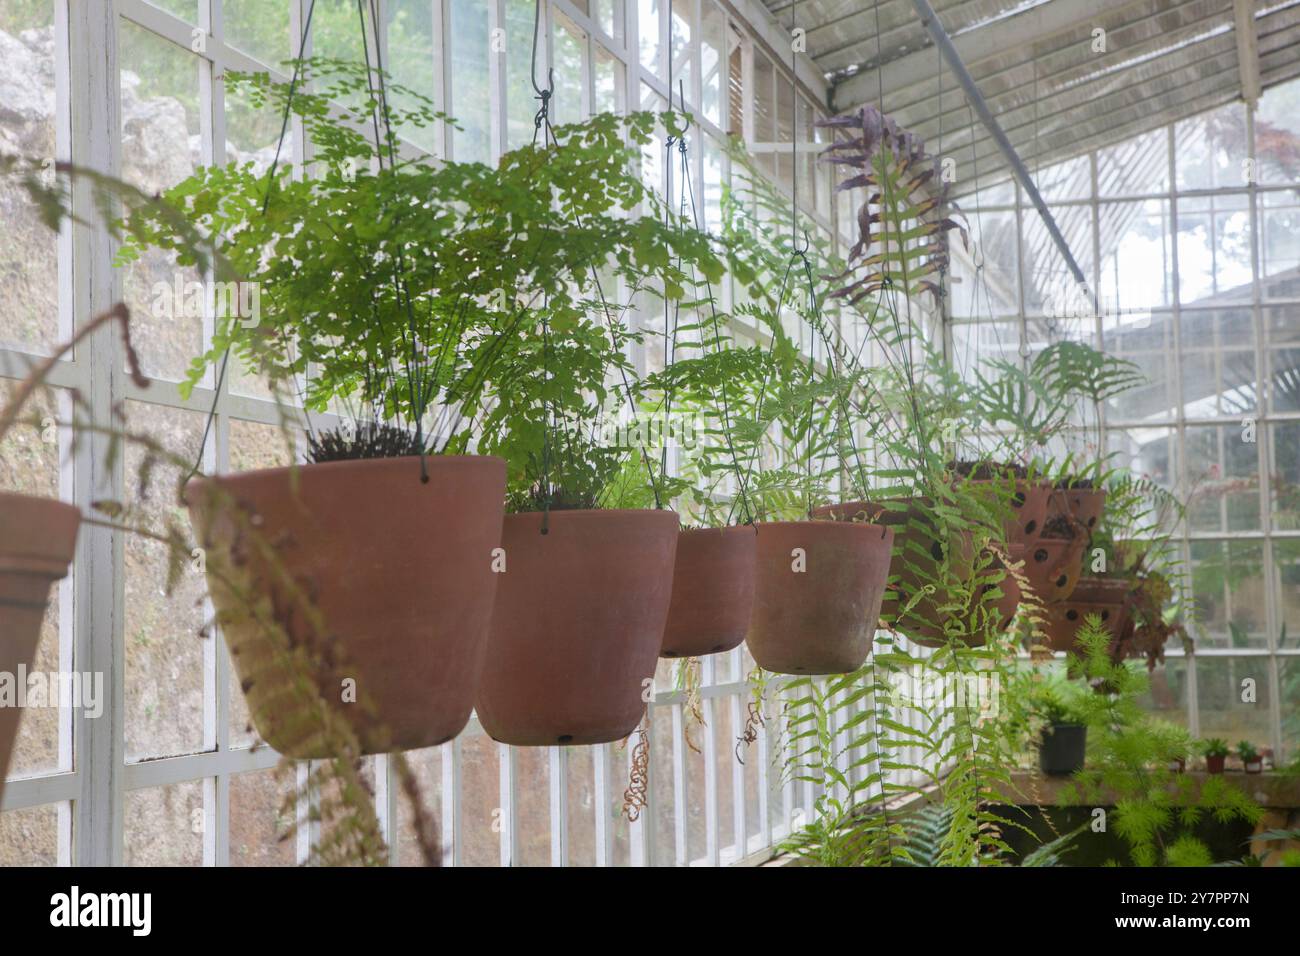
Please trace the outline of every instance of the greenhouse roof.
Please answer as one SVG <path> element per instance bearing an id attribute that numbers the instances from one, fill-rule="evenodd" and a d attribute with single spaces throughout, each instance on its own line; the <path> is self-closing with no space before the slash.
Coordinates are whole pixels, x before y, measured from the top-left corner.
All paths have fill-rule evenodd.
<path id="1" fill-rule="evenodd" d="M 932 6 L 1010 141 L 1030 168 L 1038 168 L 1239 98 L 1254 99 L 1259 90 L 1300 75 L 1300 0 L 1183 0 L 933 0 Z M 911 0 L 763 0 L 769 11 L 784 26 L 794 17 L 813 25 L 807 29 L 807 52 L 829 81 L 831 107 L 838 113 L 872 102 L 929 142 L 932 152 L 972 162 L 976 172 L 958 179 L 958 193 L 1008 177 L 1008 162 L 973 114 L 955 77 L 945 68 Z"/>

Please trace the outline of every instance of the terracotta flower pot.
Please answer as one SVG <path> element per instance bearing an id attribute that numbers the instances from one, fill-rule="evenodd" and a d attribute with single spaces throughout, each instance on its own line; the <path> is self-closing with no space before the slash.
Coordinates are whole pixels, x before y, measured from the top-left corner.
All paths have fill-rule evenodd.
<path id="1" fill-rule="evenodd" d="M 672 597 L 660 656 L 671 658 L 700 656 L 732 650 L 744 641 L 752 612 L 757 544 L 756 530 L 753 526 L 744 525 L 730 528 L 683 530 L 679 532 L 673 578 Z"/>
<path id="2" fill-rule="evenodd" d="M 569 510 L 549 513 L 547 533 L 542 535 L 543 515 L 537 512 L 507 515 L 502 538 L 507 564 L 499 588 L 485 664 L 474 707 L 485 730 L 498 742 L 528 746 L 604 743 L 624 738 L 636 728 L 646 710 L 645 681 L 654 677 L 672 597 L 674 558 L 678 540 L 678 518 L 674 512 L 643 510 Z"/>
<path id="3" fill-rule="evenodd" d="M 1263 762 L 1261 757 L 1251 761 L 1243 761 L 1243 768 L 1245 773 L 1252 774 L 1257 774 L 1262 773 L 1263 767 Z"/>
<path id="4" fill-rule="evenodd" d="M 53 583 L 66 576 L 75 551 L 76 537 L 81 517 L 78 508 L 58 501 L 0 492 L 0 672 L 15 676 L 21 668 L 30 668 L 36 653 L 45 612 Z M 0 792 L 1 796 L 21 715 L 19 707 L 0 706 Z"/>
<path id="5" fill-rule="evenodd" d="M 1059 515 L 1066 514 L 1071 516 L 1090 532 L 1095 528 L 1103 513 L 1108 492 L 1101 489 L 1075 488 L 1057 488 L 1052 493 L 1049 503 L 1047 517 L 1048 521 Z"/>
<path id="6" fill-rule="evenodd" d="M 965 531 L 951 531 L 945 545 L 930 527 L 925 500 L 919 499 L 912 502 L 893 501 L 892 505 L 905 507 L 888 507 L 892 502 L 853 502 L 815 509 L 814 517 L 833 517 L 837 520 L 851 520 L 858 515 L 866 515 L 873 521 L 894 530 L 895 551 L 891 567 L 896 580 L 893 595 L 885 602 L 884 622 L 886 626 L 903 634 L 916 643 L 930 648 L 945 644 L 944 623 L 955 611 L 952 607 L 954 596 L 939 592 L 923 597 L 903 614 L 913 596 L 928 582 L 933 582 L 941 576 L 945 550 L 948 554 L 950 573 L 962 581 L 973 573 L 975 551 L 972 533 Z"/>
<path id="7" fill-rule="evenodd" d="M 350 722 L 366 753 L 423 748 L 454 738 L 467 723 L 482 662 L 500 573 L 493 573 L 493 550 L 500 546 L 506 463 L 500 458 L 477 456 L 431 456 L 426 459 L 428 482 L 422 481 L 419 457 L 335 462 L 251 472 L 190 482 L 187 493 L 190 512 L 208 556 L 208 583 L 258 732 L 274 749 L 296 758 L 333 756 L 318 721 L 303 718 L 302 705 L 283 693 L 294 673 L 275 652 L 274 632 L 249 619 L 247 604 L 214 571 L 214 567 L 249 570 L 253 600 L 263 602 L 299 647 L 321 636 L 307 621 L 299 595 L 306 594 L 319 612 L 330 643 L 312 656 L 319 694 Z M 275 550 L 279 564 L 300 587 L 287 587 L 263 547 L 250 546 L 249 522 Z M 355 694 L 350 702 L 340 690 L 349 679 Z"/>
<path id="8" fill-rule="evenodd" d="M 1089 614 L 1097 614 L 1111 633 L 1113 641 L 1120 640 L 1131 621 L 1133 612 L 1128 580 L 1086 577 L 1081 579 L 1069 598 L 1047 607 L 1045 628 L 1051 650 L 1068 652 L 1077 649 L 1076 634 Z"/>
<path id="9" fill-rule="evenodd" d="M 1206 755 L 1205 760 L 1207 773 L 1212 774 L 1224 774 L 1226 755 L 1218 754 L 1220 755 Z"/>
<path id="10" fill-rule="evenodd" d="M 1073 538 L 1040 538 L 1025 550 L 1025 575 L 1041 603 L 1048 604 L 1068 599 L 1074 591 L 1082 574 L 1084 555 L 1088 539 L 1081 534 Z"/>
<path id="11" fill-rule="evenodd" d="M 802 521 L 758 524 L 755 605 L 746 640 L 758 666 L 776 673 L 807 675 L 850 673 L 862 665 L 870 652 L 889 572 L 894 536 L 892 529 L 862 522 Z"/>

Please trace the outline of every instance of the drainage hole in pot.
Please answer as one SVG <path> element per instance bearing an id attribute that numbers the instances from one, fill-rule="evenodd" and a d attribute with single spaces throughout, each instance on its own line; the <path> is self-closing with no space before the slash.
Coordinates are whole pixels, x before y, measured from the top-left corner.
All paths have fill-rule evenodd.
<path id="1" fill-rule="evenodd" d="M 1026 501 L 1024 492 L 1016 492 L 1012 502 L 1014 508 L 1018 508 L 1022 507 Z"/>
<path id="2" fill-rule="evenodd" d="M 936 561 L 942 561 L 943 557 L 943 551 L 941 543 L 938 541 L 934 541 L 930 550 L 932 555 Z"/>
<path id="3" fill-rule="evenodd" d="M 676 658 L 679 656 L 676 652 L 667 650 L 663 650 L 661 656 L 665 658 Z"/>
<path id="4" fill-rule="evenodd" d="M 1044 549 L 1039 549 L 1035 550 L 1034 557 L 1035 561 L 1039 563 L 1045 562 L 1048 557 L 1048 552 Z"/>
<path id="5" fill-rule="evenodd" d="M 1104 621 L 1108 620 L 1109 616 L 1109 610 L 1103 610 L 1100 615 L 1101 620 Z"/>
<path id="6" fill-rule="evenodd" d="M 1057 578 L 1056 585 L 1059 587 L 1063 587 L 1067 584 L 1068 580 L 1066 575 L 1063 574 Z"/>
<path id="7" fill-rule="evenodd" d="M 724 644 L 720 644 L 714 646 L 710 651 L 710 653 L 717 653 L 722 651 L 726 648 Z"/>
<path id="8" fill-rule="evenodd" d="M 1026 525 L 1024 530 L 1026 534 L 1032 534 L 1037 527 L 1037 521 L 1032 519 L 1026 524 Z"/>
<path id="9" fill-rule="evenodd" d="M 1097 520 L 1096 516 L 1091 516 L 1088 521 L 1088 526 L 1091 527 L 1095 526 Z"/>
<path id="10" fill-rule="evenodd" d="M 572 734 L 565 734 L 558 737 L 558 742 L 562 744 L 566 744 L 570 742 L 574 739 Z"/>
<path id="11" fill-rule="evenodd" d="M 1066 612 L 1066 618 L 1071 621 L 1074 621 L 1078 619 L 1078 611 L 1074 609 L 1071 609 Z"/>

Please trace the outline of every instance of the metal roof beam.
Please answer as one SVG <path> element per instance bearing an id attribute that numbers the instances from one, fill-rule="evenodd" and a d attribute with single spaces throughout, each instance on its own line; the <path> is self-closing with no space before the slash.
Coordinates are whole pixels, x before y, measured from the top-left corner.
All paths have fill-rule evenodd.
<path id="1" fill-rule="evenodd" d="M 1255 24 L 1254 0 L 1234 0 L 1234 11 L 1237 54 L 1241 81 L 1241 90 L 1243 99 L 1253 106 L 1257 104 L 1261 91 L 1261 83 L 1259 67 L 1258 39 Z"/>
<path id="2" fill-rule="evenodd" d="M 973 108 L 1005 156 L 1022 188 L 1038 212 L 1047 230 L 1081 291 L 1085 291 L 1090 302 L 1093 298 L 1089 284 L 1028 171 L 988 107 L 962 59 L 927 0 L 912 0 L 924 25 L 965 91 Z M 1050 9 L 1050 5 L 1036 9 Z"/>

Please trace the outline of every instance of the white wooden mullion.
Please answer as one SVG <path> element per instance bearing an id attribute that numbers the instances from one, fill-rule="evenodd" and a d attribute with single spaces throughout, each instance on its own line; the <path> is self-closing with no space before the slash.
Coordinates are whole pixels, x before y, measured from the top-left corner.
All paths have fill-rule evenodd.
<path id="1" fill-rule="evenodd" d="M 462 781 L 461 774 L 462 754 L 461 737 L 442 747 L 442 795 L 441 844 L 444 866 L 456 867 L 460 863 L 462 843 Z"/>
<path id="2" fill-rule="evenodd" d="M 613 865 L 613 842 L 610 825 L 611 819 L 610 756 L 608 745 L 598 745 L 593 752 L 595 801 L 596 808 L 595 823 L 595 841 L 596 863 L 597 867 L 608 867 Z"/>
<path id="3" fill-rule="evenodd" d="M 705 796 L 706 846 L 706 860 L 709 866 L 717 866 L 720 861 L 720 820 L 717 769 L 716 711 L 713 698 L 705 697 L 701 702 L 704 721 L 703 736 Z M 707 686 L 713 682 L 715 671 L 714 662 L 710 656 L 702 660 L 702 672 L 701 683 Z"/>
<path id="4" fill-rule="evenodd" d="M 506 36 L 506 21 L 505 0 L 487 0 L 489 16 L 489 52 L 488 56 L 489 102 L 489 138 L 491 155 L 495 160 L 507 151 L 508 137 L 508 110 L 506 102 L 507 81 L 506 74 L 506 56 L 504 39 L 502 43 L 503 49 L 499 52 L 494 51 L 491 44 L 492 35 Z M 545 76 L 544 69 L 539 75 Z"/>
<path id="5" fill-rule="evenodd" d="M 568 747 L 551 747 L 548 754 L 549 766 L 548 782 L 549 786 L 550 843 L 551 866 L 556 867 L 568 866 L 567 801 L 567 783 L 569 770 Z"/>
<path id="6" fill-rule="evenodd" d="M 518 843 L 518 824 L 515 751 L 509 746 L 498 742 L 499 784 L 498 822 L 500 829 L 500 866 L 507 867 L 517 865 L 516 855 Z"/>

